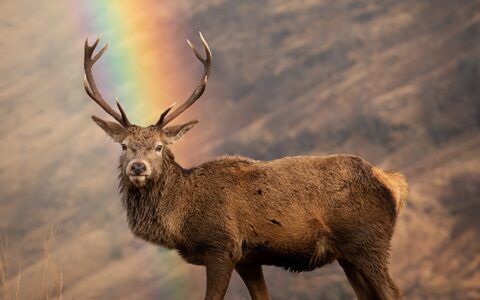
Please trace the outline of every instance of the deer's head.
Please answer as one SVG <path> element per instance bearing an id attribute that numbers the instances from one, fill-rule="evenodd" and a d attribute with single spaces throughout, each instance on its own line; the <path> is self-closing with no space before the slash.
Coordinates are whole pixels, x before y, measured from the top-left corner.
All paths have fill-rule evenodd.
<path id="1" fill-rule="evenodd" d="M 111 116 L 117 121 L 115 122 L 104 120 L 96 116 L 92 116 L 93 121 L 103 129 L 113 140 L 121 145 L 123 151 L 120 160 L 121 175 L 126 181 L 139 188 L 144 187 L 149 181 L 154 181 L 162 174 L 165 161 L 173 156 L 167 146 L 180 140 L 184 134 L 190 130 L 198 121 L 194 120 L 183 124 L 165 126 L 199 99 L 205 90 L 211 67 L 212 56 L 208 44 L 200 32 L 200 37 L 206 53 L 206 58 L 202 57 L 191 43 L 187 41 L 196 56 L 204 65 L 204 75 L 190 97 L 177 109 L 170 113 L 173 105 L 166 109 L 155 124 L 145 127 L 138 126 L 130 123 L 125 112 L 117 99 L 116 103 L 120 113 L 116 112 L 103 98 L 99 92 L 93 78 L 92 69 L 93 65 L 103 54 L 107 48 L 108 44 L 94 56 L 94 52 L 99 40 L 97 39 L 94 44 L 90 46 L 87 39 L 85 46 L 84 67 L 85 71 L 84 86 L 87 94 Z"/>

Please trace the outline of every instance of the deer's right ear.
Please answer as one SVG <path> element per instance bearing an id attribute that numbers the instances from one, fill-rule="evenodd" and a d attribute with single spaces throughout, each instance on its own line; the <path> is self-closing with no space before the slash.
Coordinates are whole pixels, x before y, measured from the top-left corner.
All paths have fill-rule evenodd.
<path id="1" fill-rule="evenodd" d="M 119 124 L 118 123 L 104 120 L 95 116 L 92 116 L 92 120 L 100 127 L 115 141 L 119 143 L 120 143 L 125 139 L 126 135 L 126 131 L 124 127 Z"/>

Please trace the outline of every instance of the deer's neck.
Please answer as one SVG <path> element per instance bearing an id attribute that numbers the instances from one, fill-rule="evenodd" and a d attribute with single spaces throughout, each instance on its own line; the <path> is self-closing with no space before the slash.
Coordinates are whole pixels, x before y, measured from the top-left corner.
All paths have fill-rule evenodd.
<path id="1" fill-rule="evenodd" d="M 128 223 L 131 230 L 136 236 L 150 242 L 168 247 L 173 249 L 181 240 L 180 229 L 185 211 L 183 207 L 184 198 L 181 196 L 187 172 L 179 165 L 174 161 L 172 156 L 172 161 L 166 161 L 162 167 L 163 173 L 157 181 L 148 183 L 145 188 L 139 189 L 121 180 L 122 204 L 126 210 Z"/>

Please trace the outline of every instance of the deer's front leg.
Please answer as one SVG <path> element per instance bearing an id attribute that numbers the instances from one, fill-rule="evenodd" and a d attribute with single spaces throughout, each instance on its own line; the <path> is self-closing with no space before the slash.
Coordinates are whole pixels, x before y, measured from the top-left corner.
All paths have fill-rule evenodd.
<path id="1" fill-rule="evenodd" d="M 234 268 L 234 264 L 231 260 L 227 259 L 222 259 L 217 257 L 216 259 L 213 259 L 206 264 L 207 282 L 207 287 L 205 299 L 208 300 L 219 300 L 223 299 L 226 293 L 231 276 Z"/>
<path id="2" fill-rule="evenodd" d="M 270 299 L 268 291 L 263 275 L 262 266 L 260 265 L 250 265 L 240 264 L 235 267 L 237 271 L 245 283 L 249 291 L 252 300 L 268 300 Z"/>

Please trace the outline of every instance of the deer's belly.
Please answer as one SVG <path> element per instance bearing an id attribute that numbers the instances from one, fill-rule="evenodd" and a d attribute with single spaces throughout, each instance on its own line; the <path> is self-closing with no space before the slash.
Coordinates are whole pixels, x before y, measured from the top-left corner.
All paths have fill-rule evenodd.
<path id="1" fill-rule="evenodd" d="M 253 246 L 249 249 L 244 249 L 244 255 L 241 262 L 249 263 L 278 266 L 293 272 L 298 272 L 309 271 L 321 267 L 326 264 L 333 262 L 338 256 L 335 250 L 324 240 L 319 240 L 308 245 L 300 245 L 297 247 L 288 246 L 288 247 L 275 246 L 268 243 Z"/>

